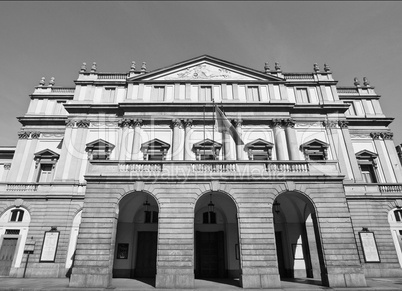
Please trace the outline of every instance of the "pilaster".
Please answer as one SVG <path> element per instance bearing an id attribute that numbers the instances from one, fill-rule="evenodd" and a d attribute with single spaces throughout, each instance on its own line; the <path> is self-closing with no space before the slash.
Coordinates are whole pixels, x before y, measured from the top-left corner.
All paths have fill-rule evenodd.
<path id="1" fill-rule="evenodd" d="M 384 135 L 387 139 L 389 136 L 380 132 L 372 132 L 370 135 L 373 139 L 375 147 L 377 151 L 378 157 L 378 162 L 380 165 L 383 171 L 385 180 L 384 182 L 391 183 L 395 183 L 396 181 L 395 177 L 388 155 L 385 145 L 385 144 L 381 139 Z"/>
<path id="2" fill-rule="evenodd" d="M 383 132 L 382 135 L 383 140 L 389 157 L 391 161 L 395 176 L 398 183 L 402 183 L 402 169 L 400 160 L 395 150 L 395 146 L 393 140 L 393 133 L 391 132 Z"/>
<path id="3" fill-rule="evenodd" d="M 275 142 L 275 147 L 277 155 L 277 159 L 280 160 L 289 160 L 289 156 L 287 148 L 287 144 L 286 140 L 285 131 L 283 127 L 282 121 L 278 119 L 274 119 L 272 122 L 273 129 Z"/>
<path id="4" fill-rule="evenodd" d="M 141 127 L 143 123 L 142 119 L 135 119 L 134 121 L 133 119 L 134 134 L 132 148 L 131 155 L 131 159 L 134 160 L 140 160 L 140 156 L 141 140 Z"/>
<path id="5" fill-rule="evenodd" d="M 244 158 L 244 149 L 243 151 L 244 145 L 238 144 L 236 146 L 236 159 L 239 160 L 243 160 Z M 242 137 L 242 128 L 243 120 L 241 119 L 234 119 L 233 122 L 237 132 L 240 137 Z"/>
<path id="6" fill-rule="evenodd" d="M 191 148 L 191 144 L 190 140 L 191 136 L 191 129 L 193 122 L 193 120 L 191 119 L 185 119 L 183 124 L 184 124 L 185 131 L 184 150 L 184 160 L 191 160 L 192 153 Z"/>
<path id="7" fill-rule="evenodd" d="M 295 128 L 294 130 L 295 123 L 292 119 L 288 119 L 284 121 L 285 131 L 289 156 L 290 161 L 291 160 L 300 160 L 300 156 L 299 154 L 297 138 Z"/>
<path id="8" fill-rule="evenodd" d="M 180 130 L 183 126 L 181 120 L 179 119 L 173 119 L 172 122 L 171 127 L 173 131 L 173 137 L 172 156 L 172 160 L 181 160 L 181 148 L 182 146 L 180 136 Z"/>
<path id="9" fill-rule="evenodd" d="M 119 145 L 120 143 L 119 155 L 118 159 L 124 161 L 132 159 L 131 158 L 131 151 L 132 147 L 131 146 L 133 142 L 132 139 L 132 134 L 130 134 L 132 127 L 133 123 L 133 119 L 122 119 L 118 124 L 121 129 L 121 135 Z"/>

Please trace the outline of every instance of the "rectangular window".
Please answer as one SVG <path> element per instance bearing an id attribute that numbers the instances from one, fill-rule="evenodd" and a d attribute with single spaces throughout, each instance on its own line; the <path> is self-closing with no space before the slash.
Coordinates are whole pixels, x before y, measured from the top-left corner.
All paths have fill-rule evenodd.
<path id="1" fill-rule="evenodd" d="M 165 100 L 165 87 L 163 86 L 155 86 L 153 92 L 153 94 L 151 100 L 154 101 L 160 102 Z"/>
<path id="2" fill-rule="evenodd" d="M 308 91 L 307 88 L 298 88 L 300 89 L 296 89 L 296 102 L 299 103 L 309 103 Z"/>
<path id="3" fill-rule="evenodd" d="M 52 164 L 41 164 L 39 173 L 38 182 L 50 182 L 52 178 L 52 174 L 53 166 Z"/>
<path id="4" fill-rule="evenodd" d="M 344 113 L 349 116 L 353 115 L 353 116 L 357 115 L 356 112 L 355 105 L 354 107 L 354 102 L 352 101 L 347 101 L 344 103 L 349 105 L 349 106 L 348 110 Z"/>
<path id="5" fill-rule="evenodd" d="M 259 91 L 257 86 L 248 87 L 247 88 L 247 101 L 260 101 Z"/>
<path id="6" fill-rule="evenodd" d="M 210 86 L 201 86 L 200 89 L 199 101 L 208 102 L 208 101 L 212 101 L 212 87 Z"/>
<path id="7" fill-rule="evenodd" d="M 112 103 L 115 102 L 115 88 L 109 88 L 105 87 L 104 90 L 102 98 L 102 102 L 108 103 Z"/>
<path id="8" fill-rule="evenodd" d="M 92 160 L 109 160 L 109 153 L 104 150 L 93 150 L 92 155 Z"/>
<path id="9" fill-rule="evenodd" d="M 360 166 L 363 178 L 363 180 L 367 183 L 377 183 L 377 181 L 373 166 L 369 164 L 361 164 Z"/>

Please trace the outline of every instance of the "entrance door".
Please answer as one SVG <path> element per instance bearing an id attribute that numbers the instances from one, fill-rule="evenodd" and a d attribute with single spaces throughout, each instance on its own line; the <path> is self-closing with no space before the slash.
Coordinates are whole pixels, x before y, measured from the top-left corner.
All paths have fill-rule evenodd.
<path id="1" fill-rule="evenodd" d="M 224 253 L 224 240 L 223 231 L 218 232 L 196 232 L 196 245 L 197 249 L 196 254 L 197 254 L 196 263 L 196 278 L 223 278 L 225 274 Z"/>
<path id="2" fill-rule="evenodd" d="M 137 253 L 136 265 L 135 272 L 135 276 L 139 278 L 152 278 L 156 276 L 156 270 L 157 248 L 157 232 L 138 232 Z"/>
<path id="3" fill-rule="evenodd" d="M 4 238 L 3 241 L 0 251 L 0 276 L 8 276 L 9 274 L 12 263 L 13 260 L 17 242 L 18 238 Z"/>

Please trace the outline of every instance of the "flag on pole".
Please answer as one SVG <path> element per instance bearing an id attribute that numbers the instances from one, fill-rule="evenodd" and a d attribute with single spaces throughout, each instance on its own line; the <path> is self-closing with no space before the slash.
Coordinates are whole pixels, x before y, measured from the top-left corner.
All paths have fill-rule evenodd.
<path id="1" fill-rule="evenodd" d="M 236 144 L 237 145 L 245 145 L 235 128 L 221 110 L 215 104 L 215 111 L 216 115 L 215 126 L 217 129 L 217 131 L 222 133 L 224 132 L 228 132 L 232 137 Z"/>

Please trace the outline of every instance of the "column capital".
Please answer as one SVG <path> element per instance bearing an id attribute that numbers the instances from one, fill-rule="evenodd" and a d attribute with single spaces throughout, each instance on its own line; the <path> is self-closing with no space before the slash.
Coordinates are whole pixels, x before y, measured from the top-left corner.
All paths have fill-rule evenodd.
<path id="1" fill-rule="evenodd" d="M 18 138 L 21 139 L 28 139 L 31 133 L 32 132 L 26 131 L 22 131 L 18 133 Z"/>
<path id="2" fill-rule="evenodd" d="M 380 139 L 381 135 L 381 132 L 371 132 L 370 135 L 374 140 L 376 140 Z"/>
<path id="3" fill-rule="evenodd" d="M 272 126 L 275 127 L 281 127 L 282 125 L 282 120 L 280 119 L 273 119 L 272 122 Z"/>
<path id="4" fill-rule="evenodd" d="M 243 122 L 244 121 L 240 118 L 236 118 L 238 119 L 233 119 L 233 121 L 232 121 L 235 127 L 237 128 L 242 126 Z"/>
<path id="5" fill-rule="evenodd" d="M 132 122 L 133 126 L 136 127 L 141 127 L 143 124 L 143 120 L 141 119 L 134 119 Z"/>
<path id="6" fill-rule="evenodd" d="M 173 128 L 176 127 L 181 128 L 183 125 L 181 120 L 179 119 L 172 119 L 171 127 Z"/>
<path id="7" fill-rule="evenodd" d="M 40 132 L 31 132 L 31 138 L 34 139 L 38 139 L 40 135 Z"/>
<path id="8" fill-rule="evenodd" d="M 4 170 L 10 170 L 11 166 L 11 163 L 5 163 L 4 166 Z"/>
<path id="9" fill-rule="evenodd" d="M 184 127 L 187 128 L 191 128 L 193 124 L 193 120 L 191 119 L 184 119 L 183 122 Z"/>
<path id="10" fill-rule="evenodd" d="M 334 120 L 325 120 L 327 121 L 323 121 L 323 123 L 322 123 L 325 128 L 334 128 L 338 125 L 338 121 Z"/>
<path id="11" fill-rule="evenodd" d="M 74 127 L 76 122 L 75 120 L 71 119 L 65 121 L 66 127 Z"/>
<path id="12" fill-rule="evenodd" d="M 88 128 L 90 125 L 90 121 L 85 119 L 83 120 L 81 120 L 77 121 L 76 126 L 79 128 Z"/>
<path id="13" fill-rule="evenodd" d="M 291 118 L 284 120 L 284 124 L 285 126 L 290 128 L 294 128 L 295 124 L 295 121 Z"/>
<path id="14" fill-rule="evenodd" d="M 393 140 L 393 132 L 382 132 L 381 135 L 381 137 L 385 140 Z"/>
<path id="15" fill-rule="evenodd" d="M 124 127 L 128 127 L 132 126 L 133 122 L 133 120 L 132 119 L 128 119 L 124 118 L 125 119 L 122 119 L 118 122 L 118 126 L 124 128 Z"/>
<path id="16" fill-rule="evenodd" d="M 338 123 L 339 127 L 342 128 L 348 128 L 348 124 L 349 122 L 345 120 L 339 120 Z"/>

